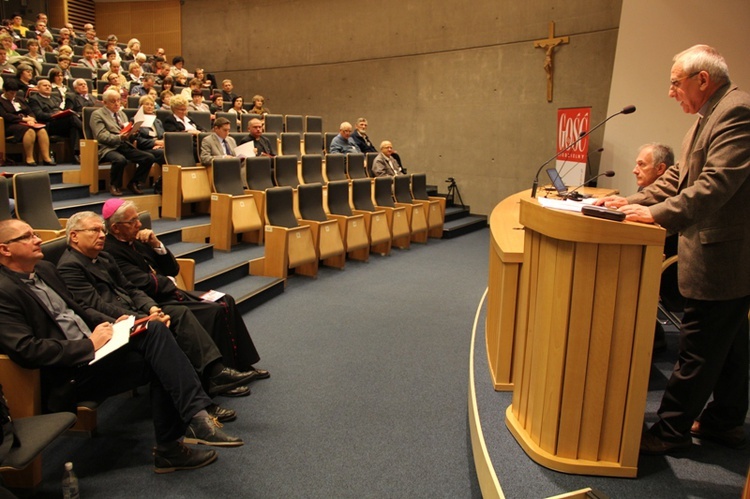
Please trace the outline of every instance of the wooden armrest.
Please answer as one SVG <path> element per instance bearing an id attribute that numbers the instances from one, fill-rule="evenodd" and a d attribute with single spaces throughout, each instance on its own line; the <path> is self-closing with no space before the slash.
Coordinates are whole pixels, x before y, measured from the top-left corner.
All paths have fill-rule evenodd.
<path id="1" fill-rule="evenodd" d="M 195 259 L 179 258 L 177 260 L 180 267 L 179 275 L 176 277 L 178 288 L 188 291 L 193 291 L 195 283 Z"/>

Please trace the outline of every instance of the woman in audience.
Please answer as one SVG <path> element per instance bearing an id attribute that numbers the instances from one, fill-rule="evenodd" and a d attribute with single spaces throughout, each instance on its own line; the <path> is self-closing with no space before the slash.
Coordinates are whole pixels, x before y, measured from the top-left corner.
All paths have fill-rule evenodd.
<path id="1" fill-rule="evenodd" d="M 0 36 L 0 42 L 5 49 L 9 60 L 13 57 L 17 57 L 20 55 L 15 49 L 17 48 L 15 44 L 11 35 L 6 33 Z"/>
<path id="2" fill-rule="evenodd" d="M 141 52 L 141 45 L 139 39 L 133 38 L 128 41 L 127 46 L 122 57 L 125 60 L 134 60 L 137 55 Z"/>
<path id="3" fill-rule="evenodd" d="M 45 165 L 51 166 L 56 165 L 50 157 L 49 138 L 44 127 L 34 128 L 37 123 L 30 109 L 24 100 L 16 97 L 19 87 L 18 82 L 14 79 L 9 79 L 4 85 L 3 93 L 0 97 L 0 117 L 4 119 L 6 139 L 13 142 L 21 142 L 23 146 L 26 166 L 37 166 L 34 157 L 34 144 L 36 143 L 41 157 Z"/>
<path id="4" fill-rule="evenodd" d="M 262 116 L 270 113 L 270 110 L 264 107 L 264 102 L 265 100 L 263 96 L 259 95 L 255 95 L 253 98 L 253 107 L 250 111 L 251 114 L 257 114 Z"/>
<path id="5" fill-rule="evenodd" d="M 164 91 L 169 91 L 173 93 L 174 95 L 174 81 L 171 77 L 167 77 L 165 78 L 164 78 L 161 84 L 162 89 L 162 93 Z"/>
<path id="6" fill-rule="evenodd" d="M 214 115 L 218 112 L 223 112 L 223 96 L 220 94 L 213 94 L 211 97 L 213 103 L 209 107 L 210 112 Z"/>
<path id="7" fill-rule="evenodd" d="M 31 66 L 26 64 L 20 64 L 17 68 L 17 77 L 18 87 L 17 89 L 20 93 L 19 98 L 25 99 L 27 95 L 28 89 L 36 87 L 36 81 L 33 77 L 33 70 Z"/>
<path id="8" fill-rule="evenodd" d="M 191 101 L 193 97 L 193 91 L 197 90 L 201 91 L 201 81 L 196 78 L 192 78 L 189 83 L 189 86 L 185 88 L 181 91 L 181 95 L 187 99 L 185 100 Z"/>
<path id="9" fill-rule="evenodd" d="M 128 68 L 128 74 L 127 79 L 129 88 L 136 85 L 140 85 L 142 83 L 143 77 L 142 67 L 136 62 L 132 62 Z"/>
<path id="10" fill-rule="evenodd" d="M 169 74 L 174 80 L 177 85 L 184 86 L 186 85 L 189 77 L 188 71 L 184 68 L 184 58 L 181 56 L 175 56 L 172 60 L 172 66 Z"/>
<path id="11" fill-rule="evenodd" d="M 213 89 L 213 82 L 207 76 L 203 68 L 196 68 L 194 74 L 194 78 L 197 79 L 201 82 L 201 88 L 208 89 L 210 93 Z"/>
<path id="12" fill-rule="evenodd" d="M 191 100 L 188 105 L 188 109 L 201 112 L 210 112 L 208 105 L 203 102 L 203 94 L 200 89 L 196 89 L 192 91 Z"/>
<path id="13" fill-rule="evenodd" d="M 141 127 L 138 131 L 136 137 L 136 145 L 137 149 L 149 152 L 154 156 L 155 162 L 161 166 L 165 164 L 164 147 L 164 127 L 162 122 L 156 118 L 152 127 Z M 139 105 L 145 115 L 155 115 L 155 102 L 150 96 L 146 95 L 139 99 Z"/>
<path id="14" fill-rule="evenodd" d="M 241 96 L 236 96 L 232 101 L 232 107 L 226 112 L 232 113 L 237 115 L 237 126 L 239 130 L 241 126 L 241 114 L 248 114 L 248 111 L 243 107 L 244 101 Z"/>
<path id="15" fill-rule="evenodd" d="M 23 55 L 18 56 L 8 59 L 11 63 L 16 65 L 25 64 L 29 65 L 33 71 L 33 77 L 36 78 L 42 74 L 42 63 L 44 62 L 44 58 L 39 53 L 39 42 L 36 40 L 28 40 L 27 45 L 28 53 Z"/>
<path id="16" fill-rule="evenodd" d="M 64 77 L 62 71 L 58 68 L 52 68 L 49 72 L 48 77 L 51 83 L 53 95 L 59 95 L 62 101 L 65 102 L 68 88 L 65 84 Z"/>
<path id="17" fill-rule="evenodd" d="M 161 106 L 159 102 L 160 101 L 159 96 L 157 90 L 153 87 L 151 88 L 150 88 L 148 92 L 148 96 L 150 96 L 154 102 L 155 107 L 155 111 L 161 109 Z"/>
<path id="18" fill-rule="evenodd" d="M 160 95 L 161 105 L 162 109 L 170 110 L 171 112 L 171 99 L 174 95 L 172 91 L 168 90 L 162 90 L 161 94 Z"/>
<path id="19" fill-rule="evenodd" d="M 60 46 L 58 50 L 58 58 L 64 56 L 70 58 L 72 61 L 73 53 L 74 55 L 73 49 L 69 46 L 63 45 L 65 46 Z"/>

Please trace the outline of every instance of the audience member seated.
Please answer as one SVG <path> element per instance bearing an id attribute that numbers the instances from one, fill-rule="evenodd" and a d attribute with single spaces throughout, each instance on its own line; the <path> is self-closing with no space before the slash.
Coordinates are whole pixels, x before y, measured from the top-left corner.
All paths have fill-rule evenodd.
<path id="1" fill-rule="evenodd" d="M 27 95 L 30 88 L 36 88 L 36 81 L 33 77 L 33 71 L 32 67 L 26 64 L 20 64 L 17 66 L 18 74 L 17 72 L 16 77 L 18 84 L 18 89 L 20 93 L 20 98 L 26 98 Z"/>
<path id="2" fill-rule="evenodd" d="M 38 18 L 34 25 L 33 31 L 29 30 L 25 38 L 38 40 L 41 37 L 47 35 L 52 36 L 48 30 L 46 21 L 39 19 Z"/>
<path id="3" fill-rule="evenodd" d="M 154 100 L 155 106 L 155 110 L 157 110 L 161 109 L 159 102 L 160 101 L 158 93 L 156 89 L 152 87 L 149 91 L 148 96 L 149 96 Z"/>
<path id="4" fill-rule="evenodd" d="M 203 102 L 203 93 L 200 89 L 192 90 L 192 98 L 189 104 L 189 110 L 201 112 L 210 112 L 208 105 Z"/>
<path id="5" fill-rule="evenodd" d="M 84 107 L 95 107 L 101 104 L 99 102 L 91 93 L 90 95 L 88 85 L 85 79 L 80 78 L 73 81 L 73 89 L 74 93 L 68 96 L 72 103 L 72 109 L 82 118 L 82 111 Z"/>
<path id="6" fill-rule="evenodd" d="M 142 83 L 144 76 L 142 68 L 140 64 L 136 62 L 132 62 L 128 67 L 128 74 L 127 78 L 128 80 L 128 84 L 131 90 L 133 87 Z"/>
<path id="7" fill-rule="evenodd" d="M 263 96 L 259 95 L 253 95 L 253 108 L 249 112 L 252 114 L 257 114 L 263 116 L 266 114 L 270 114 L 270 110 L 264 107 L 265 100 Z"/>
<path id="8" fill-rule="evenodd" d="M 212 133 L 204 138 L 201 143 L 200 156 L 201 164 L 205 166 L 211 166 L 216 158 L 236 157 L 235 150 L 237 145 L 234 139 L 228 135 L 233 125 L 226 118 L 220 117 L 214 121 Z"/>
<path id="9" fill-rule="evenodd" d="M 112 165 L 110 171 L 110 193 L 115 196 L 121 196 L 124 170 L 129 160 L 137 164 L 136 172 L 127 187 L 135 194 L 142 194 L 140 186 L 146 179 L 155 160 L 153 154 L 136 149 L 132 142 L 133 137 L 129 133 L 122 133 L 122 129 L 128 121 L 125 113 L 121 111 L 120 106 L 121 99 L 118 91 L 108 90 L 103 93 L 103 106 L 92 112 L 90 126 L 93 137 L 98 141 L 100 161 L 109 161 Z"/>
<path id="10" fill-rule="evenodd" d="M 352 132 L 352 125 L 348 122 L 342 122 L 340 126 L 339 133 L 332 141 L 329 150 L 330 153 L 339 153 L 341 154 L 356 153 L 360 152 L 351 136 Z"/>
<path id="11" fill-rule="evenodd" d="M 122 56 L 123 60 L 134 60 L 137 55 L 141 52 L 141 45 L 139 40 L 135 38 L 131 38 L 128 42 L 125 50 Z"/>
<path id="12" fill-rule="evenodd" d="M 48 79 L 40 79 L 37 86 L 38 91 L 33 93 L 28 100 L 29 106 L 37 121 L 46 125 L 47 133 L 54 136 L 68 137 L 71 149 L 75 157 L 80 157 L 80 141 L 82 137 L 82 121 L 76 114 L 69 114 L 65 116 L 54 116 L 58 113 L 68 108 L 71 104 L 65 100 L 60 98 L 58 92 L 53 92 L 52 85 Z"/>
<path id="13" fill-rule="evenodd" d="M 143 82 L 141 84 L 133 86 L 130 91 L 130 95 L 142 96 L 146 96 L 149 92 L 154 86 L 155 80 L 153 75 L 147 75 L 143 78 Z"/>
<path id="14" fill-rule="evenodd" d="M 104 91 L 117 91 L 120 96 L 121 104 L 123 107 L 127 107 L 127 98 L 129 94 L 127 90 L 121 81 L 121 75 L 117 75 L 116 73 L 111 73 L 107 76 L 109 84 L 104 87 Z"/>
<path id="15" fill-rule="evenodd" d="M 41 242 L 29 225 L 19 220 L 0 221 L 0 318 L 4 325 L 0 337 L 0 348 L 15 362 L 24 368 L 41 369 L 44 398 L 42 402 L 45 412 L 76 411 L 76 402 L 103 399 L 151 381 L 151 394 L 156 446 L 153 452 L 156 472 L 163 473 L 204 467 L 217 459 L 215 450 L 188 449 L 181 440 L 186 433 L 192 442 L 214 445 L 242 445 L 242 440 L 225 434 L 211 417 L 215 414 L 237 416 L 234 412 L 216 406 L 204 391 L 198 378 L 161 318 L 156 314 L 147 324 L 148 333 L 133 336 L 127 345 L 91 365 L 97 351 L 113 336 L 112 322 L 122 320 L 120 316 L 106 316 L 87 305 L 81 306 L 73 299 L 60 275 L 51 263 L 42 260 Z M 80 234 L 91 235 L 93 230 L 101 229 L 92 218 L 79 228 Z"/>
<path id="16" fill-rule="evenodd" d="M 182 305 L 189 308 L 207 331 L 212 331 L 225 365 L 238 370 L 254 373 L 253 380 L 269 378 L 268 371 L 256 369 L 253 365 L 261 359 L 232 296 L 227 294 L 215 301 L 203 300 L 202 294 L 181 290 L 173 282 L 180 270 L 175 257 L 151 229 L 143 229 L 139 221 L 137 207 L 133 202 L 110 198 L 104 205 L 103 212 L 108 233 L 104 249 L 114 258 L 123 274 L 132 284 L 152 298 L 159 306 Z"/>
<path id="17" fill-rule="evenodd" d="M 106 62 L 105 62 L 101 65 L 101 69 L 105 69 L 108 70 L 111 68 L 111 64 L 113 61 L 117 61 L 118 57 L 116 52 L 115 51 L 110 49 L 105 54 Z"/>
<path id="18" fill-rule="evenodd" d="M 90 69 L 92 74 L 92 79 L 96 79 L 97 75 L 97 71 L 101 66 L 99 62 L 99 58 L 96 56 L 96 52 L 94 46 L 87 43 L 83 49 L 83 58 L 78 61 L 78 64 L 82 66 Z"/>
<path id="19" fill-rule="evenodd" d="M 367 134 L 367 128 L 368 124 L 366 118 L 361 117 L 357 119 L 356 126 L 356 130 L 353 131 L 351 136 L 360 151 L 365 154 L 369 152 L 378 152 L 370 140 Z"/>
<path id="20" fill-rule="evenodd" d="M 58 34 L 57 41 L 58 46 L 63 45 L 71 45 L 71 40 L 70 31 L 66 28 L 61 28 Z"/>
<path id="21" fill-rule="evenodd" d="M 15 49 L 16 49 L 12 36 L 6 33 L 7 34 L 0 35 L 0 43 L 5 50 L 9 59 L 11 59 L 20 55 Z"/>
<path id="22" fill-rule="evenodd" d="M 214 115 L 218 112 L 223 112 L 223 104 L 224 102 L 222 94 L 213 94 L 211 97 L 212 102 L 209 108 L 212 115 Z"/>
<path id="23" fill-rule="evenodd" d="M 164 90 L 159 94 L 159 99 L 161 103 L 161 109 L 171 110 L 171 98 L 175 95 L 169 90 Z"/>
<path id="24" fill-rule="evenodd" d="M 58 55 L 65 49 L 70 49 L 70 54 L 72 54 L 72 50 L 70 46 L 66 45 L 60 45 L 57 49 L 53 43 L 53 36 L 46 34 L 38 38 L 38 40 L 40 45 L 39 52 L 44 58 L 47 54 Z"/>
<path id="25" fill-rule="evenodd" d="M 91 46 L 94 52 L 96 59 L 102 59 L 101 45 L 99 40 L 96 34 L 96 32 L 93 28 L 86 31 L 85 36 L 85 40 L 87 44 Z"/>
<path id="26" fill-rule="evenodd" d="M 249 135 L 241 140 L 240 145 L 252 141 L 254 142 L 255 154 L 257 156 L 263 156 L 272 157 L 276 156 L 276 147 L 267 138 L 262 135 L 263 131 L 263 121 L 257 118 L 252 118 L 248 124 L 248 129 Z"/>
<path id="27" fill-rule="evenodd" d="M 371 168 L 372 172 L 375 177 L 386 176 L 395 176 L 404 173 L 401 167 L 398 163 L 392 156 L 393 152 L 393 147 L 391 141 L 383 141 L 380 145 L 380 152 L 376 157 Z"/>
<path id="28" fill-rule="evenodd" d="M 73 49 L 69 46 L 60 46 L 56 53 L 57 57 L 66 56 L 72 60 L 74 53 Z M 39 41 L 41 45 L 40 50 L 44 55 L 44 42 Z"/>
<path id="29" fill-rule="evenodd" d="M 110 67 L 107 72 L 104 73 L 101 78 L 101 81 L 106 81 L 112 84 L 110 77 L 113 75 L 117 76 L 118 84 L 121 86 L 126 86 L 127 80 L 122 73 L 121 63 L 117 61 L 112 61 Z"/>
<path id="30" fill-rule="evenodd" d="M 27 34 L 28 28 L 23 25 L 23 19 L 21 15 L 17 13 L 13 13 L 12 22 L 11 28 L 19 32 L 20 36 L 25 38 Z"/>
<path id="31" fill-rule="evenodd" d="M 175 89 L 174 88 L 174 81 L 171 77 L 167 77 L 161 81 L 161 86 L 162 92 L 165 91 L 170 91 L 174 94 Z M 158 78 L 155 78 L 157 82 L 158 85 Z"/>
<path id="32" fill-rule="evenodd" d="M 116 52 L 118 61 L 121 61 L 121 54 L 125 51 L 118 45 L 119 39 L 115 34 L 110 34 L 107 38 L 105 45 L 105 51 L 113 50 Z"/>
<path id="33" fill-rule="evenodd" d="M 52 87 L 52 92 L 63 101 L 68 100 L 68 93 L 70 89 L 67 86 L 63 76 L 62 72 L 58 67 L 50 69 L 48 77 Z"/>
<path id="34" fill-rule="evenodd" d="M 32 69 L 34 78 L 38 78 L 42 73 L 42 65 L 44 62 L 44 57 L 39 54 L 39 42 L 36 40 L 28 40 L 27 45 L 28 53 L 10 58 L 10 62 L 18 66 L 21 64 L 29 65 Z"/>
<path id="35" fill-rule="evenodd" d="M 201 89 L 207 89 L 210 93 L 213 89 L 214 83 L 206 74 L 204 69 L 200 68 L 196 68 L 194 72 L 194 78 L 198 79 L 201 83 Z"/>
<path id="36" fill-rule="evenodd" d="M 0 46 L 0 73 L 5 77 L 17 74 L 17 68 L 8 60 L 7 51 L 4 47 Z"/>
<path id="37" fill-rule="evenodd" d="M 178 344 L 207 387 L 209 396 L 223 395 L 238 388 L 243 388 L 230 395 L 249 395 L 250 390 L 246 385 L 258 376 L 253 372 L 241 372 L 225 366 L 221 353 L 208 332 L 204 329 L 191 310 L 180 304 L 171 304 L 161 307 L 145 293 L 139 289 L 125 277 L 112 255 L 103 251 L 106 231 L 102 217 L 90 211 L 78 212 L 70 218 L 66 230 L 68 247 L 61 257 L 57 266 L 73 296 L 80 305 L 88 305 L 102 313 L 115 318 L 125 315 L 140 317 L 162 314 L 169 317 L 165 322 L 173 333 Z M 211 331 L 215 335 L 222 335 L 225 331 Z M 99 230 L 87 230 L 88 226 Z"/>
<path id="38" fill-rule="evenodd" d="M 72 60 L 69 56 L 63 55 L 59 55 L 57 58 L 58 63 L 56 67 L 58 69 L 62 72 L 64 82 L 66 86 L 71 86 L 73 78 L 69 68 L 70 68 Z"/>
<path id="39" fill-rule="evenodd" d="M 162 166 L 165 164 L 164 148 L 164 127 L 162 122 L 156 117 L 152 127 L 141 126 L 136 135 L 136 147 L 140 150 L 148 152 L 154 156 L 154 162 Z M 152 97 L 146 95 L 139 98 L 139 104 L 145 115 L 155 115 L 155 102 Z"/>
<path id="40" fill-rule="evenodd" d="M 175 56 L 172 60 L 172 66 L 169 74 L 173 79 L 177 85 L 184 86 L 186 85 L 189 77 L 188 71 L 184 67 L 184 58 L 181 56 Z"/>
<path id="41" fill-rule="evenodd" d="M 233 93 L 233 85 L 232 80 L 228 79 L 222 80 L 222 90 L 221 94 L 225 103 L 232 103 L 237 94 Z"/>
<path id="42" fill-rule="evenodd" d="M 188 101 L 192 100 L 193 91 L 197 90 L 201 91 L 201 81 L 195 78 L 189 81 L 188 86 L 181 91 L 181 95 L 187 99 Z"/>
<path id="43" fill-rule="evenodd" d="M 243 107 L 244 103 L 244 100 L 242 96 L 237 96 L 231 101 L 232 107 L 226 111 L 229 113 L 236 114 L 236 127 L 232 127 L 235 131 L 241 127 L 241 114 L 248 114 L 248 111 Z"/>
<path id="44" fill-rule="evenodd" d="M 192 121 L 187 115 L 188 103 L 181 95 L 176 95 L 170 98 L 170 106 L 172 113 L 169 117 L 164 120 L 164 128 L 166 132 L 187 132 L 195 134 L 206 130 L 202 129 L 199 125 Z"/>
<path id="45" fill-rule="evenodd" d="M 13 142 L 21 142 L 23 146 L 26 166 L 36 166 L 33 151 L 36 142 L 39 153 L 43 160 L 44 165 L 51 166 L 55 165 L 49 154 L 49 138 L 46 130 L 43 125 L 38 124 L 26 101 L 17 95 L 19 85 L 15 79 L 10 79 L 4 85 L 3 93 L 0 97 L 0 117 L 4 118 L 6 139 Z"/>

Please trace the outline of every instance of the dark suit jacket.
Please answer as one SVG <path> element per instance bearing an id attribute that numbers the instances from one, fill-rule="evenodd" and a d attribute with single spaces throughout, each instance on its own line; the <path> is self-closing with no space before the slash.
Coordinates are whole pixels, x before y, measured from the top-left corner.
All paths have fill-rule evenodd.
<path id="1" fill-rule="evenodd" d="M 361 153 L 374 152 L 379 152 L 371 142 L 368 137 L 364 137 L 355 129 L 352 133 L 351 137 L 355 142 Z"/>
<path id="2" fill-rule="evenodd" d="M 4 325 L 0 329 L 0 349 L 16 363 L 25 368 L 41 368 L 43 400 L 47 402 L 47 408 L 52 411 L 69 410 L 75 411 L 75 401 L 71 383 L 75 367 L 88 362 L 94 358 L 94 346 L 90 340 L 68 340 L 56 321 L 54 315 L 20 278 L 18 274 L 0 265 L 0 321 Z M 35 271 L 44 282 L 58 294 L 75 313 L 83 318 L 92 330 L 98 323 L 90 313 L 90 308 L 79 305 L 70 293 L 52 263 L 41 261 L 36 264 Z"/>
<path id="3" fill-rule="evenodd" d="M 69 93 L 68 95 L 70 100 L 72 104 L 71 108 L 76 112 L 81 113 L 84 107 L 94 107 L 98 105 L 97 100 L 93 95 L 89 94 L 86 95 L 86 99 L 85 97 L 77 93 Z"/>
<path id="4" fill-rule="evenodd" d="M 147 127 L 141 127 L 136 135 L 137 148 L 141 150 L 150 151 L 152 150 L 157 139 L 163 139 L 165 131 L 162 122 L 158 118 L 154 120 L 153 128 Z M 156 134 L 151 135 L 152 130 Z"/>
<path id="5" fill-rule="evenodd" d="M 716 91 L 707 103 L 707 114 L 690 129 L 683 142 L 680 161 L 652 184 L 641 191 L 627 198 L 628 202 L 651 206 L 650 210 L 655 221 L 670 231 L 679 232 L 678 254 L 679 258 L 678 276 L 680 291 L 685 297 L 702 300 L 729 300 L 750 295 L 750 177 L 750 95 L 728 84 Z"/>
<path id="6" fill-rule="evenodd" d="M 185 128 L 183 124 L 174 117 L 175 116 L 171 114 L 163 120 L 164 132 L 184 132 Z M 199 131 L 207 131 L 202 128 L 196 123 L 188 118 L 188 121 L 194 125 Z"/>
<path id="7" fill-rule="evenodd" d="M 43 123 L 48 123 L 52 118 L 52 114 L 61 111 L 60 105 L 62 100 L 54 93 L 48 98 L 43 97 L 37 91 L 28 98 L 30 109 L 37 120 Z"/>
<path id="8" fill-rule="evenodd" d="M 174 300 L 174 293 L 179 289 L 168 276 L 176 276 L 179 272 L 179 265 L 175 257 L 168 249 L 165 255 L 159 255 L 147 244 L 137 241 L 132 244 L 120 241 L 110 234 L 106 237 L 105 248 L 106 252 L 112 256 L 128 281 L 158 302 Z"/>
<path id="9" fill-rule="evenodd" d="M 135 315 L 140 317 L 148 315 L 149 309 L 159 305 L 153 300 L 127 280 L 123 275 L 114 259 L 107 252 L 101 252 L 95 262 L 76 250 L 68 248 L 58 261 L 58 270 L 64 279 L 69 290 L 80 304 L 88 304 L 93 308 L 115 319 L 122 315 Z"/>
<path id="10" fill-rule="evenodd" d="M 0 115 L 4 120 L 6 124 L 19 124 L 24 116 L 33 116 L 32 112 L 25 100 L 20 98 L 16 98 L 15 101 L 21 104 L 21 111 L 16 111 L 12 103 L 4 98 L 0 97 Z"/>

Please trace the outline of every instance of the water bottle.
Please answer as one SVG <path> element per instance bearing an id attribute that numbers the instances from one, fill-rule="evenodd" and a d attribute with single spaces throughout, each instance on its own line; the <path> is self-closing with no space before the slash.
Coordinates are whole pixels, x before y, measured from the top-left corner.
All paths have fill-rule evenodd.
<path id="1" fill-rule="evenodd" d="M 64 499 L 80 499 L 78 480 L 73 470 L 73 466 L 72 462 L 66 462 L 65 465 L 62 481 L 62 490 Z"/>

